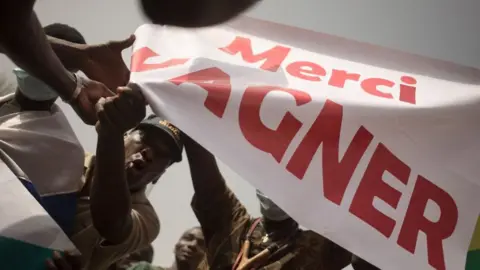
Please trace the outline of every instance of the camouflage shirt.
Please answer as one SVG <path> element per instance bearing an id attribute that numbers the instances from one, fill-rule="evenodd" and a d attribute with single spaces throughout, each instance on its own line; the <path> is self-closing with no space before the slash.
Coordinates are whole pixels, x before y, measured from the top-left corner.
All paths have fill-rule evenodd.
<path id="1" fill-rule="evenodd" d="M 201 265 L 210 265 L 198 269 L 225 270 L 231 270 L 240 251 L 246 234 L 254 220 L 230 189 L 225 185 L 219 189 L 215 188 L 209 197 L 202 198 L 194 195 L 192 202 L 192 208 L 202 228 L 207 246 L 207 261 Z M 268 262 L 257 270 L 285 270 L 289 269 L 304 270 L 341 270 L 350 263 L 351 257 L 350 253 L 327 239 L 312 231 L 301 231 L 294 240 L 292 249 L 275 259 Z M 258 253 L 268 246 L 261 240 L 267 235 L 260 222 L 251 235 L 252 242 L 249 257 Z"/>
<path id="2" fill-rule="evenodd" d="M 130 266 L 127 270 L 165 270 L 167 269 L 159 266 L 154 266 L 150 263 L 141 261 Z"/>

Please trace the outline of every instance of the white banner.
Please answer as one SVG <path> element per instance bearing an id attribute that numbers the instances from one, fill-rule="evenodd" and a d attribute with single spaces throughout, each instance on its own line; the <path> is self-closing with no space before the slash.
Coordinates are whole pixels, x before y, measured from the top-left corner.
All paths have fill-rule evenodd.
<path id="1" fill-rule="evenodd" d="M 421 72 L 406 72 L 371 64 L 346 60 L 317 51 L 306 50 L 310 45 L 324 42 L 334 44 L 333 40 L 310 38 L 302 45 L 291 46 L 299 41 L 284 34 L 283 43 L 258 37 L 229 28 L 213 28 L 190 30 L 142 25 L 136 32 L 137 39 L 132 58 L 132 80 L 142 86 L 146 97 L 155 112 L 162 114 L 208 149 L 245 179 L 268 195 L 302 225 L 325 236 L 382 269 L 463 269 L 470 240 L 479 213 L 480 137 L 480 87 L 476 84 L 439 79 Z M 417 60 L 425 66 L 425 59 L 404 56 L 415 66 Z M 268 31 L 282 32 L 282 27 Z"/>

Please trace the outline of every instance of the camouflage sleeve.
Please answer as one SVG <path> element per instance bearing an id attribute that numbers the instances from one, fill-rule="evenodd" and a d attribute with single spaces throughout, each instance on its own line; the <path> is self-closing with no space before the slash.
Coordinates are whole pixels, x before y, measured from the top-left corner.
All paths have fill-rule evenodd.
<path id="1" fill-rule="evenodd" d="M 351 253 L 324 237 L 312 231 L 305 231 L 303 240 L 299 245 L 299 249 L 300 251 L 298 255 L 291 263 L 297 267 L 296 269 L 309 270 L 341 270 L 351 263 Z"/>
<path id="2" fill-rule="evenodd" d="M 352 254 L 347 250 L 331 241 L 325 238 L 326 242 L 325 250 L 324 257 L 323 255 L 324 261 L 325 269 L 336 269 L 340 270 L 343 269 L 351 263 L 351 258 Z"/>
<path id="3" fill-rule="evenodd" d="M 225 184 L 223 188 L 214 190 L 207 196 L 200 197 L 195 194 L 192 201 L 192 208 L 202 228 L 207 245 L 208 245 L 214 237 L 217 238 L 229 237 L 232 231 L 245 222 L 243 221 L 250 219 L 246 209 L 243 204 L 239 201 L 235 195 Z"/>
<path id="4" fill-rule="evenodd" d="M 366 261 L 355 255 L 353 255 L 352 258 L 352 265 L 353 269 L 358 270 L 381 270 Z"/>

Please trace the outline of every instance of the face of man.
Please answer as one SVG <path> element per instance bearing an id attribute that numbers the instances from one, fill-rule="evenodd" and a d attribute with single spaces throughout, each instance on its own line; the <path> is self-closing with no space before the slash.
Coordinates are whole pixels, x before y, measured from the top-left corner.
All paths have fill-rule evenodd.
<path id="1" fill-rule="evenodd" d="M 168 146 L 169 141 L 167 135 L 162 131 L 151 128 L 145 129 L 136 129 L 125 134 L 124 142 L 125 146 L 125 166 L 127 181 L 129 184 L 131 190 L 137 190 L 156 180 L 164 173 L 166 169 L 172 162 L 172 153 Z"/>
<path id="2" fill-rule="evenodd" d="M 202 259 L 205 254 L 206 247 L 205 246 L 205 242 L 202 231 L 200 227 L 196 227 L 186 231 L 181 237 L 175 246 L 175 250 L 174 251 L 176 259 L 178 263 L 187 263 L 191 266 L 198 266 Z"/>

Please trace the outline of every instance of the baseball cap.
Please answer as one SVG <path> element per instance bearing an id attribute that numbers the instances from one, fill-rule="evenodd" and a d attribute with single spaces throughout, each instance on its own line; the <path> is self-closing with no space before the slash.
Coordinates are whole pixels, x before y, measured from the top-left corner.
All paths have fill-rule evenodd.
<path id="1" fill-rule="evenodd" d="M 181 138 L 181 131 L 176 127 L 168 121 L 155 115 L 150 115 L 139 124 L 135 129 L 155 128 L 156 129 L 163 132 L 167 135 L 167 138 L 171 139 L 171 143 L 168 144 L 174 156 L 173 155 L 174 162 L 180 162 L 182 159 L 183 146 L 184 148 L 183 142 Z"/>

